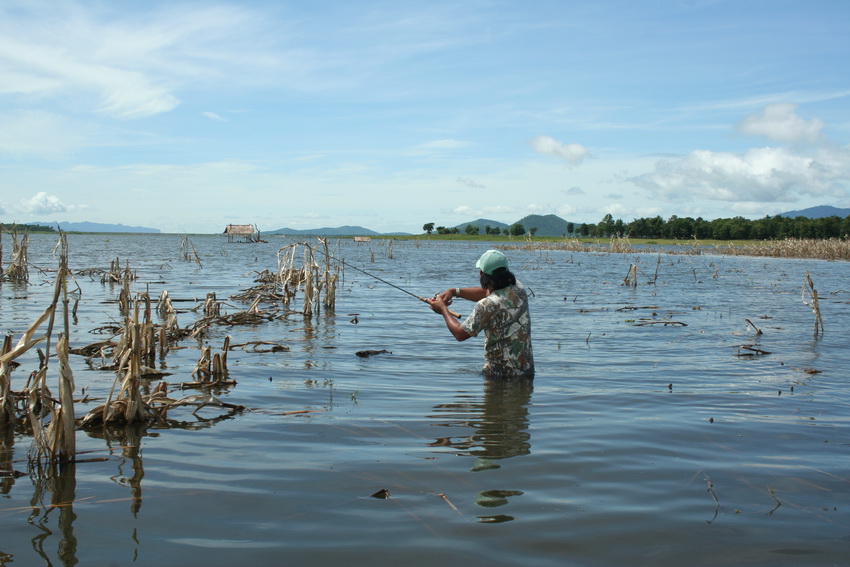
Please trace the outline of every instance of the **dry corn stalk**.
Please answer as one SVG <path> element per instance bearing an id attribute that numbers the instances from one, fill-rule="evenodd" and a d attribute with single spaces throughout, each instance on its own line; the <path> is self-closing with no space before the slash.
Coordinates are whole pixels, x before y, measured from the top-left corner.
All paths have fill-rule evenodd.
<path id="1" fill-rule="evenodd" d="M 305 245 L 304 254 L 304 267 L 305 277 L 303 293 L 303 314 L 307 317 L 311 317 L 313 310 L 313 301 L 316 290 L 314 283 L 314 266 L 315 262 L 310 248 Z"/>
<path id="2" fill-rule="evenodd" d="M 67 277 L 69 273 L 67 265 L 67 239 L 63 233 L 60 237 L 60 263 L 57 275 L 52 303 L 39 320 L 49 323 L 44 338 L 46 342 L 45 352 L 38 351 L 41 362 L 38 371 L 34 372 L 28 385 L 27 394 L 28 404 L 27 413 L 33 432 L 33 444 L 30 454 L 30 462 L 39 462 L 46 457 L 51 463 L 64 463 L 71 462 L 75 459 L 74 416 L 73 398 L 74 382 L 68 359 L 68 302 Z M 58 402 L 52 398 L 46 382 L 51 340 L 57 306 L 61 293 L 64 297 L 63 304 L 64 333 L 61 333 L 57 349 L 57 356 L 59 360 L 59 385 L 60 397 Z M 43 420 L 48 415 L 52 418 L 46 427 Z"/>
<path id="3" fill-rule="evenodd" d="M 157 306 L 157 313 L 163 317 L 173 315 L 175 311 L 173 304 L 168 294 L 167 290 L 163 290 L 158 301 Z"/>
<path id="4" fill-rule="evenodd" d="M 624 278 L 623 285 L 627 286 L 636 287 L 637 285 L 637 266 L 634 264 L 630 264 L 626 277 Z"/>
<path id="5" fill-rule="evenodd" d="M 309 245 L 302 243 L 295 243 L 279 250 L 278 255 L 279 268 L 277 274 L 277 283 L 282 290 L 282 294 L 276 294 L 274 298 L 282 300 L 285 307 L 289 307 L 299 288 L 304 292 L 302 313 L 309 317 L 322 305 L 331 310 L 335 304 L 335 297 L 337 274 L 332 274 L 331 261 L 332 257 L 329 252 L 326 240 L 319 239 L 323 246 L 325 259 L 324 274 L 320 273 L 320 267 L 315 258 L 314 249 Z M 304 245 L 301 267 L 297 269 L 296 262 L 298 247 Z M 324 289 L 325 299 L 320 298 Z M 327 297 L 330 292 L 333 296 Z"/>
<path id="6" fill-rule="evenodd" d="M 201 266 L 201 261 L 199 256 L 194 246 L 191 242 L 187 236 L 181 237 L 180 250 L 180 255 L 182 260 L 187 261 L 192 261 L 192 258 L 189 253 L 191 252 L 194 257 L 194 260 L 198 266 Z"/>
<path id="7" fill-rule="evenodd" d="M 806 275 L 804 284 L 801 291 L 802 298 L 802 302 L 810 307 L 815 315 L 814 332 L 814 337 L 824 332 L 822 317 L 819 305 L 817 290 L 814 287 L 809 272 Z M 807 294 L 810 300 L 811 301 L 807 301 Z"/>
<path id="8" fill-rule="evenodd" d="M 12 243 L 13 249 L 12 260 L 8 268 L 3 273 L 6 279 L 22 281 L 28 281 L 28 262 L 27 258 L 28 238 L 28 234 L 24 234 L 19 244 L 18 239 L 17 226 L 13 226 L 12 237 Z"/>
<path id="9" fill-rule="evenodd" d="M 330 261 L 331 257 L 328 247 L 328 240 L 319 238 L 320 242 L 324 249 L 323 253 L 325 258 L 325 262 L 323 278 L 324 295 L 323 304 L 326 310 L 332 311 L 335 307 L 336 288 L 338 279 L 338 274 L 339 268 L 337 266 L 332 275 L 332 269 Z"/>
<path id="10" fill-rule="evenodd" d="M 86 426 L 97 424 L 142 422 L 150 419 L 151 415 L 147 404 L 141 395 L 140 384 L 142 368 L 143 326 L 139 321 L 140 301 L 136 301 L 132 319 L 127 318 L 122 338 L 115 350 L 115 355 L 118 359 L 116 378 L 105 403 L 91 410 L 82 422 Z M 113 398 L 117 386 L 118 392 Z"/>
<path id="11" fill-rule="evenodd" d="M 216 300 L 216 296 L 215 292 L 209 292 L 206 296 L 204 306 L 204 317 L 217 317 L 221 315 L 221 303 Z"/>
<path id="12" fill-rule="evenodd" d="M 136 279 L 136 275 L 130 270 L 128 261 L 126 268 L 122 269 L 121 266 L 120 259 L 118 258 L 110 262 L 110 267 L 108 271 L 101 276 L 101 283 L 118 283 L 127 278 L 134 280 Z"/>
<path id="13" fill-rule="evenodd" d="M 226 336 L 220 353 L 212 353 L 211 347 L 207 346 L 202 349 L 201 356 L 192 374 L 196 379 L 194 382 L 183 383 L 182 387 L 208 387 L 224 385 L 232 385 L 237 382 L 228 379 L 227 360 L 227 356 L 230 346 L 231 336 Z"/>
<path id="14" fill-rule="evenodd" d="M 51 413 L 51 420 L 45 431 L 48 452 L 52 461 L 69 462 L 75 460 L 76 451 L 75 438 L 75 426 L 73 392 L 74 388 L 74 380 L 68 357 L 68 341 L 65 335 L 61 333 L 56 349 L 59 362 L 59 404 L 53 407 Z"/>
<path id="15" fill-rule="evenodd" d="M 12 366 L 10 360 L 6 360 L 5 356 L 12 351 L 12 335 L 7 334 L 0 349 L 0 428 L 10 423 L 14 423 L 16 419 L 15 407 L 11 387 L 11 374 Z"/>

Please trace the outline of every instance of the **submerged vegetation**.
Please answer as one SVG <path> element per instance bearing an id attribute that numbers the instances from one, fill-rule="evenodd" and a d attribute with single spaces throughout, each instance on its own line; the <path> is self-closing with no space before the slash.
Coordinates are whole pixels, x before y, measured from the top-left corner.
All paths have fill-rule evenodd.
<path id="1" fill-rule="evenodd" d="M 186 327 L 180 327 L 172 298 L 165 289 L 155 301 L 145 291 L 133 292 L 132 285 L 136 278 L 128 261 L 122 269 L 120 259 L 113 260 L 107 270 L 86 269 L 75 272 L 69 268 L 67 237 L 62 233 L 56 248 L 59 260 L 52 301 L 15 344 L 11 333 L 7 334 L 0 348 L 0 425 L 34 437 L 29 462 L 34 467 L 65 465 L 76 461 L 74 430 L 145 424 L 166 423 L 168 410 L 183 406 L 218 407 L 234 413 L 243 410 L 243 406 L 221 402 L 211 392 L 237 384 L 227 370 L 227 352 L 233 348 L 244 348 L 247 344 L 233 345 L 228 334 L 219 353 L 204 345 L 190 379 L 178 385 L 175 390 L 198 389 L 203 393 L 179 397 L 169 395 L 170 385 L 162 379 L 169 373 L 153 369 L 158 359 L 161 364 L 183 339 L 201 339 L 213 327 L 260 324 L 298 314 L 308 319 L 321 310 L 334 311 L 336 288 L 342 263 L 332 256 L 324 239 L 318 249 L 304 243 L 295 243 L 279 249 L 277 272 L 259 272 L 254 281 L 258 284 L 234 299 L 250 303 L 248 307 L 229 314 L 213 291 L 189 313 L 201 312 L 199 318 Z M 76 275 L 94 276 L 101 272 L 100 284 L 119 287 L 116 301 L 121 324 L 93 330 L 112 334 L 114 338 L 71 349 L 68 344 L 69 322 L 75 315 L 82 295 L 79 286 L 69 286 Z M 79 419 L 74 416 L 74 378 L 69 361 L 70 354 L 84 356 L 91 369 L 115 372 L 115 381 L 104 402 Z M 2 274 L 4 280 L 28 281 L 27 235 L 20 240 L 13 231 L 13 262 Z M 32 371 L 23 388 L 16 391 L 12 388 L 12 371 L 22 364 L 17 360 L 34 347 L 38 349 L 38 368 Z M 58 398 L 54 397 L 48 385 L 52 345 L 55 339 L 58 364 L 57 386 Z M 200 264 L 200 257 L 185 237 L 181 242 L 180 258 Z M 290 306 L 298 292 L 303 295 L 301 310 Z M 273 351 L 287 350 L 285 346 L 262 342 Z M 323 263 L 316 261 L 316 251 L 323 255 Z M 154 386 L 149 380 L 160 379 Z"/>

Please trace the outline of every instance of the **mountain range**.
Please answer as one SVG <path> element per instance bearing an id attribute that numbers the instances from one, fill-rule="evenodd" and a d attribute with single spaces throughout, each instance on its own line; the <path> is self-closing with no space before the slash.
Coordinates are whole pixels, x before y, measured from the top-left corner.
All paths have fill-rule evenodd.
<path id="1" fill-rule="evenodd" d="M 57 228 L 64 232 L 113 233 L 161 233 L 161 230 L 153 228 L 138 226 L 128 226 L 121 224 L 110 224 L 87 222 L 32 222 L 28 224 Z"/>
<path id="2" fill-rule="evenodd" d="M 547 215 L 529 215 L 511 224 L 488 219 L 478 219 L 453 226 L 463 233 L 467 225 L 476 226 L 483 235 L 486 227 L 505 229 L 517 223 L 522 225 L 528 232 L 534 227 L 536 236 L 562 236 L 568 233 L 569 222 L 553 214 Z M 312 229 L 297 229 L 283 228 L 261 232 L 266 235 L 315 236 L 376 236 L 409 235 L 403 232 L 381 233 L 359 226 L 346 225 L 338 227 L 324 227 Z M 33 222 L 28 224 L 58 227 L 65 232 L 116 233 L 161 233 L 160 229 L 138 226 L 127 226 L 120 224 L 110 224 L 86 222 Z M 840 208 L 824 205 L 780 213 L 776 216 L 794 218 L 798 217 L 821 218 L 833 216 L 844 218 L 850 216 L 850 208 Z M 576 227 L 581 223 L 572 223 Z"/>
<path id="3" fill-rule="evenodd" d="M 793 218 L 800 217 L 805 217 L 813 219 L 820 218 L 824 218 L 834 216 L 845 218 L 850 215 L 850 208 L 838 208 L 826 205 L 811 207 L 806 209 L 781 213 L 778 216 Z"/>

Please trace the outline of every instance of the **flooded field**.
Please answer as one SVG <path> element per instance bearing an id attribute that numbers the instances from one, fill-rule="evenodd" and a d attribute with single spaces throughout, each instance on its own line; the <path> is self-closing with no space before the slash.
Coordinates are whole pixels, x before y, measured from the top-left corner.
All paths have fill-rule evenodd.
<path id="1" fill-rule="evenodd" d="M 174 398 L 201 393 L 179 386 L 189 381 L 205 345 L 219 351 L 227 335 L 235 346 L 227 354 L 230 384 L 211 393 L 243 409 L 177 407 L 162 424 L 76 432 L 80 462 L 54 475 L 30 466 L 27 455 L 33 439 L 20 428 L 4 428 L 0 441 L 0 565 L 522 565 L 526 566 L 605 565 L 845 565 L 850 554 L 850 353 L 850 288 L 847 262 L 697 255 L 577 252 L 529 247 L 505 250 L 519 279 L 530 289 L 536 376 L 533 384 L 483 380 L 483 338 L 457 343 L 428 306 L 385 282 L 421 296 L 478 282 L 475 262 L 487 243 L 356 242 L 331 241 L 331 252 L 353 266 L 340 275 L 334 312 L 293 313 L 258 324 L 213 326 L 202 340 L 187 339 L 157 362 Z M 257 273 L 278 268 L 278 251 L 291 243 L 280 237 L 261 244 L 228 244 L 224 236 L 189 237 L 200 262 L 182 257 L 180 235 L 68 235 L 69 265 L 82 292 L 69 337 L 72 349 L 107 338 L 93 330 L 121 322 L 117 301 L 120 288 L 83 269 L 106 270 L 116 258 L 136 272 L 131 291 L 157 297 L 167 289 L 182 327 L 197 320 L 206 295 L 214 291 L 225 312 L 245 311 L 247 303 L 231 298 L 253 285 Z M 30 235 L 28 283 L 0 282 L 0 325 L 16 341 L 51 301 L 56 267 L 55 236 Z M 116 373 L 97 369 L 99 361 L 72 354 L 77 418 L 105 402 Z M 824 330 L 816 336 L 814 314 L 803 293 L 807 273 L 818 293 Z M 12 374 L 12 390 L 21 390 L 39 358 L 33 349 Z M 3 234 L 3 268 L 9 264 L 11 240 Z M 465 316 L 472 305 L 457 301 L 452 308 Z M 362 350 L 388 351 L 366 357 L 356 356 Z M 300 293 L 290 307 L 301 308 Z"/>

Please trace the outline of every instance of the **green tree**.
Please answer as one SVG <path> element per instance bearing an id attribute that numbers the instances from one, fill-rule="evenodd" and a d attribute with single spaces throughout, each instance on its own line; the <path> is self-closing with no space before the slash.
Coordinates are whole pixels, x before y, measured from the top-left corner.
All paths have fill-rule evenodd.
<path id="1" fill-rule="evenodd" d="M 526 230 L 521 223 L 516 223 L 511 226 L 509 230 L 511 235 L 516 236 L 520 236 L 525 234 Z"/>
<path id="2" fill-rule="evenodd" d="M 693 235 L 693 224 L 694 220 L 690 217 L 681 218 L 674 215 L 669 219 L 667 224 L 668 236 L 675 239 L 690 239 Z"/>
<path id="3" fill-rule="evenodd" d="M 538 229 L 537 227 L 531 227 L 528 232 L 533 237 L 537 233 Z"/>
<path id="4" fill-rule="evenodd" d="M 842 221 L 840 229 L 842 239 L 843 238 L 850 238 L 850 215 Z"/>
<path id="5" fill-rule="evenodd" d="M 647 238 L 661 238 L 666 236 L 666 224 L 660 215 L 647 220 Z"/>
<path id="6" fill-rule="evenodd" d="M 625 224 L 622 219 L 617 219 L 614 224 L 614 230 L 616 235 L 621 236 L 625 235 L 626 231 Z"/>
<path id="7" fill-rule="evenodd" d="M 480 231 L 479 227 L 470 224 L 466 224 L 465 230 L 466 234 L 471 235 L 477 235 L 481 232 Z"/>
<path id="8" fill-rule="evenodd" d="M 430 235 L 433 231 L 435 227 L 435 223 L 431 222 L 432 223 L 427 223 L 423 225 L 423 231 Z"/>
<path id="9" fill-rule="evenodd" d="M 612 215 L 610 214 L 606 214 L 597 226 L 597 232 L 599 236 L 609 236 L 613 235 L 614 231 L 614 221 Z"/>

